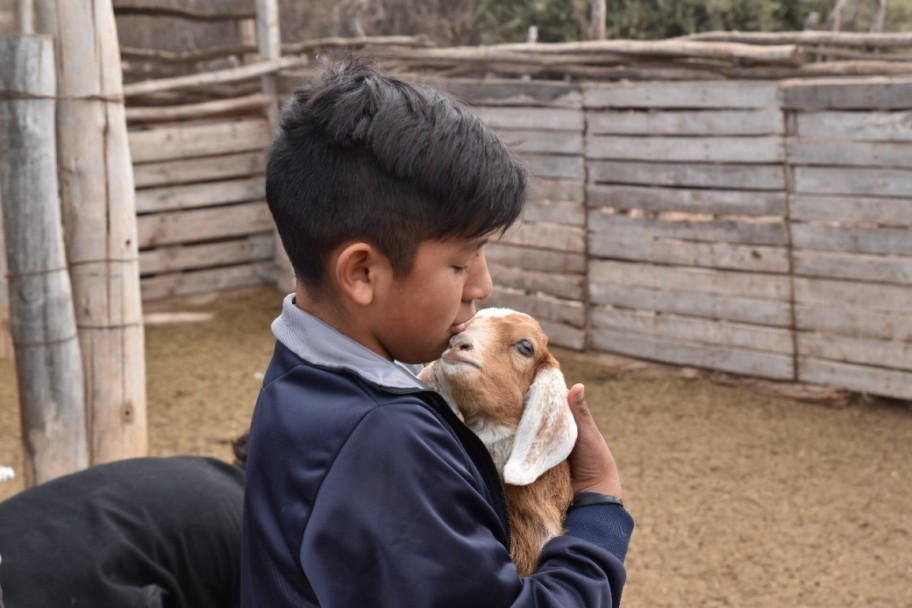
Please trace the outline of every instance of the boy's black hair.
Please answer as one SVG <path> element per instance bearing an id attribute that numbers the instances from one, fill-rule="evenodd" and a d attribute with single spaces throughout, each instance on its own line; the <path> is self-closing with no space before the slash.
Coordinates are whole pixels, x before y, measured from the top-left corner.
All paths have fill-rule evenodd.
<path id="1" fill-rule="evenodd" d="M 266 190 L 268 204 L 296 275 L 312 290 L 323 285 L 329 253 L 341 243 L 357 239 L 371 243 L 387 256 L 397 277 L 409 275 L 418 245 L 426 239 L 471 238 L 506 230 L 522 213 L 527 187 L 527 172 L 495 135 L 476 116 L 444 94 L 431 88 L 420 88 L 379 73 L 362 61 L 351 61 L 326 69 L 312 85 L 299 89 L 283 111 L 281 129 L 272 144 L 267 167 Z"/>

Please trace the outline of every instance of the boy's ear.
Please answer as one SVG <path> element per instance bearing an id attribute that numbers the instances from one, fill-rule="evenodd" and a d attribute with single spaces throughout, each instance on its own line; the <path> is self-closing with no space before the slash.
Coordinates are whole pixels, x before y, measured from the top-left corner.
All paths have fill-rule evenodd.
<path id="1" fill-rule="evenodd" d="M 368 305 L 373 301 L 378 280 L 383 269 L 384 256 L 369 243 L 358 241 L 343 246 L 338 255 L 334 259 L 332 271 L 339 291 L 359 305 Z"/>

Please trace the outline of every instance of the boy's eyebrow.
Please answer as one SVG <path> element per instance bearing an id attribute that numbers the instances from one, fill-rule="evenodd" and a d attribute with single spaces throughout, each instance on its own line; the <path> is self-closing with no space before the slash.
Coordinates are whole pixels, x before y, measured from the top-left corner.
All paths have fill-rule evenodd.
<path id="1" fill-rule="evenodd" d="M 475 250 L 479 249 L 489 242 L 489 237 L 479 237 L 479 238 L 472 240 L 467 243 L 466 249 Z"/>

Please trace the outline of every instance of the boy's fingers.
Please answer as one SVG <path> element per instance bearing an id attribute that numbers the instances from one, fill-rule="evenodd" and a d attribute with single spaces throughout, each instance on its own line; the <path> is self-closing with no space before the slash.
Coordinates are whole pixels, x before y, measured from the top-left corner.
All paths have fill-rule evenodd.
<path id="1" fill-rule="evenodd" d="M 600 435 L 585 399 L 585 388 L 583 384 L 575 384 L 570 390 L 568 396 L 568 401 L 579 431 L 580 436 L 590 435 L 594 432 Z"/>

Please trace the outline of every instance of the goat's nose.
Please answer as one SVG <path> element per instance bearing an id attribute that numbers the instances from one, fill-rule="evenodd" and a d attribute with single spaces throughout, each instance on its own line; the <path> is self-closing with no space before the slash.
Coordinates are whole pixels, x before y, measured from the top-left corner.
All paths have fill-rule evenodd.
<path id="1" fill-rule="evenodd" d="M 451 339 L 450 343 L 451 347 L 459 351 L 470 351 L 473 349 L 473 345 L 471 341 L 465 333 L 461 333 L 456 335 Z"/>

